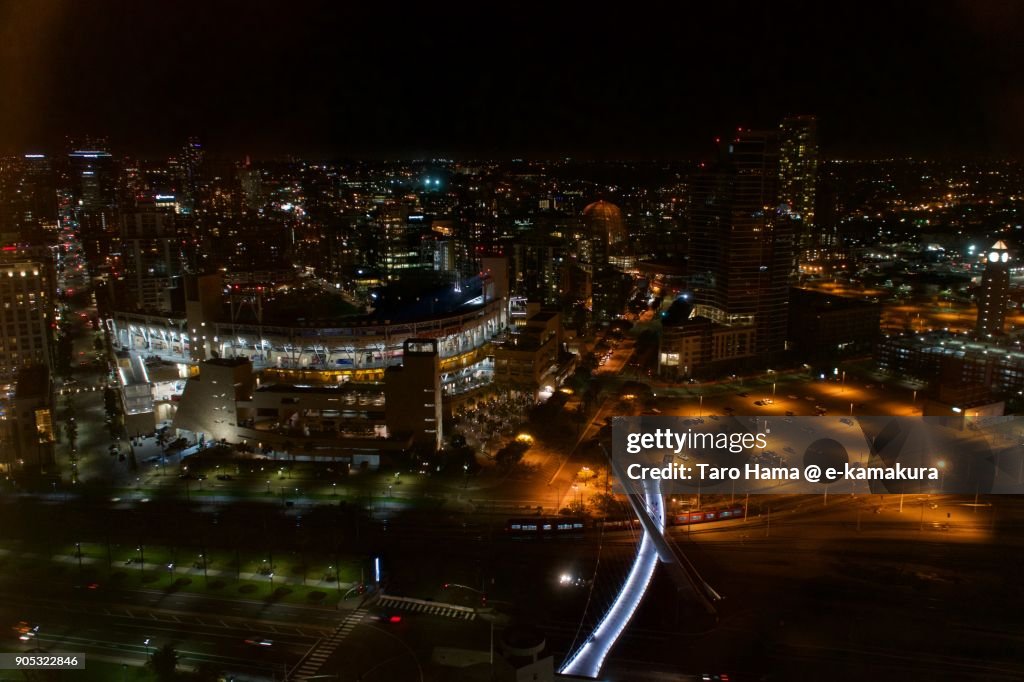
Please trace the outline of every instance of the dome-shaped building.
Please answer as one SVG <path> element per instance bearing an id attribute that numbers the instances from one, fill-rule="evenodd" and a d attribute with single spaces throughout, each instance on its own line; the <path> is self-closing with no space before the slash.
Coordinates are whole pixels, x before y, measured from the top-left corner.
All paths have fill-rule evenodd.
<path id="1" fill-rule="evenodd" d="M 583 211 L 583 219 L 590 232 L 591 237 L 600 239 L 609 245 L 614 245 L 627 240 L 628 234 L 624 225 L 620 208 L 613 203 L 603 200 L 598 200 L 586 206 Z"/>

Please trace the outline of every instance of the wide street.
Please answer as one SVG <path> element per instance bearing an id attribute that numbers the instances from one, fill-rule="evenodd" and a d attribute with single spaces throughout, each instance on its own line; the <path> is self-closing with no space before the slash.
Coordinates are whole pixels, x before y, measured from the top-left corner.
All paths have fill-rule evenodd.
<path id="1" fill-rule="evenodd" d="M 718 623 L 699 618 L 685 595 L 658 572 L 645 604 L 671 598 L 680 604 L 675 613 L 643 606 L 618 647 L 607 674 L 624 678 L 630 661 L 645 660 L 657 671 L 695 673 L 710 670 L 729 652 L 748 650 L 769 656 L 728 670 L 738 679 L 751 679 L 769 663 L 827 669 L 835 656 L 846 656 L 834 642 L 848 641 L 847 650 L 872 653 L 874 670 L 893 672 L 914 658 L 933 669 L 937 679 L 1012 679 L 1023 672 L 1020 661 L 1007 657 L 1006 632 L 1012 631 L 1015 614 L 977 619 L 1002 584 L 1010 597 L 1020 589 L 1010 581 L 1022 557 L 1024 512 L 1017 500 L 985 499 L 976 507 L 969 498 L 907 495 L 901 513 L 899 496 L 825 496 L 752 497 L 749 520 L 670 528 L 669 535 L 723 596 Z M 331 644 L 318 659 L 321 672 L 342 672 L 342 679 L 417 679 L 434 646 L 461 645 L 486 650 L 490 624 L 480 614 L 474 621 L 404 608 L 371 607 L 343 626 L 351 611 L 162 590 L 120 589 L 105 579 L 98 590 L 76 588 L 71 580 L 56 578 L 46 597 L 13 575 L 1 581 L 3 616 L 12 624 L 24 620 L 38 624 L 45 649 L 78 651 L 140 662 L 147 655 L 142 641 L 173 642 L 189 665 L 211 660 L 243 672 L 257 668 L 272 674 L 279 664 L 297 665 L 322 640 Z M 499 525 L 467 517 L 458 533 L 431 514 L 407 514 L 371 531 L 371 542 L 385 562 L 389 593 L 450 602 L 458 598 L 442 587 L 449 583 L 483 587 L 496 612 L 541 627 L 558 659 L 568 651 L 579 627 L 593 627 L 631 563 L 637 539 L 632 531 L 590 532 L 583 540 L 554 543 L 505 539 Z M 990 643 L 991 656 L 980 670 L 977 659 L 958 658 L 954 652 L 964 643 Z M 838 608 L 850 613 L 847 627 L 829 617 Z M 923 628 L 929 637 L 907 638 L 907 628 Z M 580 577 L 580 585 L 566 585 L 558 576 Z M 427 665 L 423 679 L 437 679 L 438 670 Z M 245 639 L 272 641 L 272 646 L 246 644 Z M 695 504 L 694 496 L 681 496 L 677 505 Z M 396 616 L 400 623 L 381 622 L 377 616 Z M 443 558 L 428 550 L 444 545 Z M 23 647 L 11 637 L 11 651 Z"/>
<path id="2" fill-rule="evenodd" d="M 244 605 L 178 597 L 169 600 L 160 594 L 137 593 L 117 596 L 118 603 L 111 603 L 97 596 L 86 601 L 71 600 L 59 593 L 44 599 L 5 591 L 0 616 L 10 623 L 25 621 L 40 625 L 38 637 L 24 645 L 23 651 L 39 647 L 47 651 L 79 652 L 99 658 L 112 657 L 136 663 L 167 642 L 173 642 L 183 662 L 192 667 L 205 662 L 216 663 L 219 668 L 242 672 L 279 673 L 296 662 L 320 638 L 330 632 L 329 627 L 318 626 L 310 614 L 288 612 L 242 615 Z"/>

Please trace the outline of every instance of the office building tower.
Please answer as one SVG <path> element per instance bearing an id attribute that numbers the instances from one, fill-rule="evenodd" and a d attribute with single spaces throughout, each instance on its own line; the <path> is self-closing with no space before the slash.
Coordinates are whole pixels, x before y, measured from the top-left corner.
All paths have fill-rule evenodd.
<path id="1" fill-rule="evenodd" d="M 200 178 L 205 154 L 199 139 L 195 137 L 190 137 L 183 148 L 181 160 L 182 184 L 181 190 L 182 198 L 182 209 L 184 213 L 192 213 L 199 201 L 199 195 L 201 184 Z"/>
<path id="2" fill-rule="evenodd" d="M 430 233 L 430 220 L 421 213 L 410 212 L 409 207 L 398 202 L 388 202 L 379 207 L 376 222 L 377 233 L 380 241 L 379 263 L 388 280 L 396 280 L 403 274 L 408 274 L 415 270 L 434 270 L 433 251 L 431 247 L 428 254 L 424 252 L 424 238 Z"/>
<path id="3" fill-rule="evenodd" d="M 537 230 L 532 230 L 517 238 L 510 248 L 512 289 L 515 295 L 540 302 L 548 306 L 556 306 L 561 303 L 562 295 L 561 284 L 566 255 L 564 241 L 556 236 L 544 234 Z"/>
<path id="4" fill-rule="evenodd" d="M 787 322 L 788 285 L 793 253 L 792 221 L 778 204 L 778 135 L 772 132 L 739 131 L 734 138 L 722 143 L 718 162 L 692 178 L 689 208 L 690 241 L 689 248 L 689 273 L 694 291 L 694 314 L 717 324 L 737 327 L 746 326 L 754 328 L 753 348 L 736 349 L 743 354 L 770 355 L 785 350 Z"/>
<path id="5" fill-rule="evenodd" d="M 440 449 L 443 441 L 442 422 L 442 397 L 440 375 L 440 359 L 437 339 L 410 339 L 403 343 L 402 365 L 388 367 L 384 377 L 385 399 L 385 417 L 389 435 L 396 437 L 411 436 L 414 443 L 436 451 Z"/>
<path id="6" fill-rule="evenodd" d="M 56 231 L 57 213 L 57 197 L 55 173 L 48 157 L 44 154 L 33 153 L 0 159 L 0 238 L 6 243 L 19 242 L 44 243 L 47 239 L 47 232 Z"/>
<path id="7" fill-rule="evenodd" d="M 47 473 L 55 461 L 54 448 L 56 443 L 54 397 L 53 386 L 48 368 L 42 364 L 23 368 L 17 372 L 13 395 L 9 403 L 9 414 L 5 424 L 7 442 L 0 452 L 0 469 L 11 472 L 30 471 L 41 475 Z"/>
<path id="8" fill-rule="evenodd" d="M 820 236 L 817 231 L 815 216 L 818 163 L 817 120 L 812 115 L 786 117 L 779 127 L 779 204 L 789 211 L 793 224 L 797 255 L 820 245 Z"/>
<path id="9" fill-rule="evenodd" d="M 101 149 L 93 150 L 74 150 L 69 155 L 69 167 L 73 195 L 84 210 L 91 211 L 101 210 L 116 205 L 116 177 L 113 157 L 108 151 Z"/>
<path id="10" fill-rule="evenodd" d="M 22 368 L 36 366 L 52 367 L 52 354 L 51 325 L 54 319 L 54 283 L 52 267 L 40 262 L 12 259 L 0 260 L 0 379 L 12 380 Z"/>
<path id="11" fill-rule="evenodd" d="M 1010 258 L 1007 244 L 1000 239 L 991 247 L 986 255 L 986 264 L 982 275 L 980 289 L 977 296 L 978 312 L 976 324 L 976 336 L 982 339 L 1003 333 L 1009 298 L 1010 280 L 1009 266 Z"/>
<path id="12" fill-rule="evenodd" d="M 165 312 L 172 309 L 172 292 L 179 287 L 182 273 L 182 262 L 180 242 L 177 237 L 174 212 L 166 208 L 159 208 L 154 202 L 140 203 L 133 210 L 122 216 L 121 239 L 121 250 L 123 265 L 123 273 L 121 281 L 123 299 L 130 309 Z"/>
<path id="13" fill-rule="evenodd" d="M 77 149 L 69 154 L 69 178 L 72 196 L 76 203 L 81 239 L 87 260 L 93 272 L 98 272 L 99 266 L 104 265 L 115 248 L 116 237 L 118 231 L 116 217 L 117 200 L 116 185 L 116 169 L 112 155 L 104 149 Z"/>

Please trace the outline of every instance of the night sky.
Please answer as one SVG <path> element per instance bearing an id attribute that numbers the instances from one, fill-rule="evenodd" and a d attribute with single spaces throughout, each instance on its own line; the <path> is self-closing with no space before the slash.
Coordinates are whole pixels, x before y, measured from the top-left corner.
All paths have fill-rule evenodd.
<path id="1" fill-rule="evenodd" d="M 708 154 L 713 136 L 740 126 L 769 126 L 788 113 L 817 113 L 827 155 L 863 157 L 912 154 L 934 156 L 1024 156 L 1024 3 L 1011 2 L 678 2 L 669 9 L 627 1 L 615 12 L 593 3 L 494 3 L 499 9 L 439 2 L 185 2 L 77 0 L 0 0 L 0 153 L 60 149 L 64 134 L 106 134 L 117 152 L 154 155 L 169 152 L 191 134 L 201 135 L 210 151 L 239 155 L 396 156 L 646 158 L 686 158 Z"/>

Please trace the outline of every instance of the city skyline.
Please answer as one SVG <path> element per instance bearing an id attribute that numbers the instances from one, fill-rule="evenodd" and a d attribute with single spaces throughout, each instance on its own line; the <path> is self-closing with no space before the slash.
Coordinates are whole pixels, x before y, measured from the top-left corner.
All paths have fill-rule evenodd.
<path id="1" fill-rule="evenodd" d="M 1024 4 L 950 1 L 934 4 L 693 3 L 664 8 L 526 4 L 166 3 L 46 0 L 0 5 L 0 667 L 61 666 L 9 678 L 139 682 L 483 682 L 976 681 L 1024 679 L 1024 659 L 1011 644 L 1022 630 L 1024 543 L 1024 24 Z"/>

